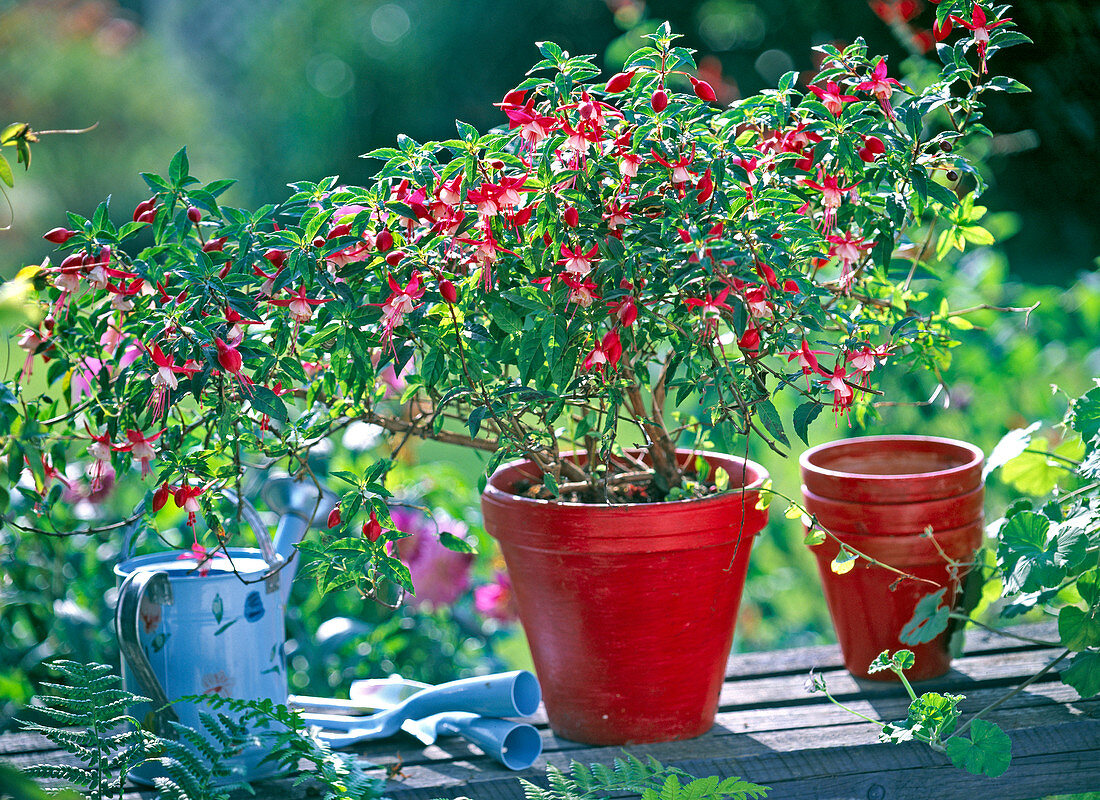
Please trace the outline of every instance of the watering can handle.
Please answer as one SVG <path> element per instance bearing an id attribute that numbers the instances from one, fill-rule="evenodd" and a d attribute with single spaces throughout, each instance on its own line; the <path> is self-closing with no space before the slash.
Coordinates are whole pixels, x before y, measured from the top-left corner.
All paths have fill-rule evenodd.
<path id="1" fill-rule="evenodd" d="M 259 547 L 267 564 L 274 567 L 281 563 L 283 559 L 276 554 L 267 527 L 262 521 L 254 506 L 246 498 L 242 503 L 233 489 L 226 487 L 221 492 L 230 502 L 241 505 L 241 516 L 253 531 Z M 119 559 L 120 563 L 131 558 L 140 532 L 146 507 L 144 499 L 135 507 L 133 515 L 136 519 L 124 530 Z"/>
<path id="2" fill-rule="evenodd" d="M 170 734 L 168 722 L 179 720 L 162 685 L 156 676 L 140 642 L 139 635 L 142 601 L 147 597 L 149 601 L 161 605 L 171 605 L 173 601 L 172 592 L 167 573 L 162 571 L 138 570 L 129 574 L 120 587 L 115 617 L 116 631 L 122 655 L 141 688 L 151 699 L 153 706 L 153 730 L 161 736 Z"/>

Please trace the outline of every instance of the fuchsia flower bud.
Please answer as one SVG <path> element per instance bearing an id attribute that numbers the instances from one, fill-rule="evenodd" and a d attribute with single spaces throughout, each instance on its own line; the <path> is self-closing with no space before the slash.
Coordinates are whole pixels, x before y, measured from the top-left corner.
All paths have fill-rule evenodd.
<path id="1" fill-rule="evenodd" d="M 198 224 L 201 220 L 201 211 L 196 207 L 192 206 L 188 208 L 186 213 L 188 220 L 194 224 Z"/>
<path id="2" fill-rule="evenodd" d="M 613 76 L 607 83 L 604 90 L 609 93 L 616 93 L 621 92 L 629 87 L 637 70 L 629 70 L 631 71 L 621 72 Z"/>
<path id="3" fill-rule="evenodd" d="M 705 101 L 714 103 L 717 99 L 716 94 L 713 88 L 708 82 L 688 76 L 696 96 Z"/>
<path id="4" fill-rule="evenodd" d="M 264 258 L 268 260 L 276 269 L 281 269 L 285 262 L 287 257 L 286 252 L 275 248 L 267 250 L 264 254 Z"/>
<path id="5" fill-rule="evenodd" d="M 668 106 L 668 93 L 662 88 L 658 88 L 652 95 L 650 104 L 654 111 L 660 113 Z"/>
<path id="6" fill-rule="evenodd" d="M 215 337 L 215 345 L 217 349 L 217 357 L 219 365 L 227 372 L 235 375 L 239 373 L 243 365 L 243 358 L 237 349 L 227 343 L 219 337 Z"/>
<path id="7" fill-rule="evenodd" d="M 699 181 L 697 186 L 698 190 L 697 201 L 700 204 L 706 203 L 713 196 L 714 190 L 714 186 L 712 178 L 711 169 L 708 167 Z"/>
<path id="8" fill-rule="evenodd" d="M 564 222 L 571 227 L 577 227 L 579 223 L 579 213 L 575 206 L 570 206 L 565 209 L 564 214 Z"/>
<path id="9" fill-rule="evenodd" d="M 362 536 L 372 543 L 376 542 L 381 536 L 382 532 L 382 528 L 377 519 L 376 513 L 373 509 L 370 513 L 368 521 L 363 524 L 362 531 Z"/>
<path id="10" fill-rule="evenodd" d="M 341 525 L 342 521 L 340 506 L 336 505 L 330 512 L 327 519 L 327 527 L 331 529 Z"/>
<path id="11" fill-rule="evenodd" d="M 208 252 L 222 251 L 226 242 L 229 237 L 223 236 L 208 241 L 202 248 L 203 252 Z"/>
<path id="12" fill-rule="evenodd" d="M 941 42 L 945 40 L 951 32 L 953 27 L 952 18 L 949 16 L 944 19 L 942 26 L 938 20 L 934 21 L 932 29 L 934 37 L 937 42 Z"/>
<path id="13" fill-rule="evenodd" d="M 383 253 L 393 247 L 393 237 L 389 230 L 385 228 L 383 228 L 376 237 L 375 243 L 378 251 Z"/>
<path id="14" fill-rule="evenodd" d="M 451 281 L 445 279 L 440 281 L 439 286 L 439 290 L 441 295 L 448 304 L 455 304 L 458 299 L 457 290 Z"/>
<path id="15" fill-rule="evenodd" d="M 886 151 L 884 144 L 880 138 L 873 136 L 864 137 L 864 147 L 857 152 L 862 160 L 869 163 L 874 162 L 877 156 L 882 154 Z"/>
<path id="16" fill-rule="evenodd" d="M 171 495 L 172 497 L 172 487 L 167 483 L 159 487 L 153 496 L 152 503 L 153 512 L 156 512 L 162 509 Z"/>
<path id="17" fill-rule="evenodd" d="M 44 239 L 52 243 L 60 245 L 68 241 L 76 232 L 61 227 L 57 227 L 43 235 Z"/>
<path id="18" fill-rule="evenodd" d="M 156 207 L 157 203 L 157 197 L 154 196 L 138 204 L 135 208 L 133 215 L 133 221 L 142 221 L 141 217 Z"/>

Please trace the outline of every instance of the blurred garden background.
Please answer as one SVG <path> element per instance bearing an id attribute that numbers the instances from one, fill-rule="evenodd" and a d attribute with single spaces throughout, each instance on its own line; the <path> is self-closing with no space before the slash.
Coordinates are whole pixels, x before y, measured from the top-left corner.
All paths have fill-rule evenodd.
<path id="1" fill-rule="evenodd" d="M 12 228 L 0 234 L 0 270 L 6 278 L 53 250 L 40 235 L 65 222 L 65 209 L 88 215 L 109 194 L 119 222 L 147 195 L 140 171 L 163 172 L 174 151 L 186 145 L 196 177 L 238 179 L 222 202 L 246 208 L 283 200 L 288 182 L 337 175 L 351 183 L 365 182 L 373 166 L 357 156 L 406 134 L 420 141 L 451 137 L 456 117 L 483 130 L 505 121 L 493 104 L 521 80 L 540 40 L 554 40 L 573 53 L 596 53 L 609 74 L 665 18 L 699 54 L 700 71 L 725 103 L 769 87 L 790 68 L 813 77 L 813 45 L 864 38 L 911 82 L 927 75 L 934 5 L 917 0 L 452 0 L 0 0 L 0 123 L 27 122 L 38 130 L 99 125 L 86 135 L 49 137 L 34 147 L 31 170 L 19 173 L 0 215 Z M 1013 8 L 1018 27 L 1036 43 L 1005 52 L 998 69 L 1032 87 L 1031 95 L 998 95 L 986 118 L 995 135 L 984 157 L 988 211 L 980 223 L 997 243 L 945 258 L 941 291 L 953 309 L 981 305 L 1037 308 L 1029 314 L 988 311 L 959 322 L 958 346 L 946 353 L 938 371 L 947 388 L 927 404 L 938 383 L 935 373 L 890 374 L 886 393 L 898 404 L 879 407 L 877 418 L 837 421 L 824 413 L 811 429 L 811 444 L 858 433 L 923 433 L 968 439 L 989 451 L 1006 431 L 1039 419 L 1057 422 L 1069 397 L 1082 393 L 1100 373 L 1100 233 L 1093 194 L 1100 175 L 1100 104 L 1095 77 L 1100 71 L 1100 6 L 1092 0 L 1027 0 Z M 414 509 L 400 515 L 408 529 L 424 531 L 404 552 L 420 594 L 398 611 L 365 603 L 352 593 L 319 598 L 301 580 L 293 595 L 288 649 L 293 689 L 337 693 L 353 678 L 397 673 L 430 682 L 526 661 L 522 635 L 508 620 L 507 588 L 477 514 L 478 455 L 437 443 L 406 450 L 394 485 L 405 502 L 432 509 L 442 529 L 478 540 L 476 561 L 434 545 L 435 526 Z M 47 659 L 58 656 L 118 663 L 109 622 L 119 537 L 74 537 L 31 546 L 9 527 L 0 530 L 0 726 L 28 699 Z M 832 632 L 799 521 L 784 518 L 785 501 L 774 501 L 771 525 L 756 544 L 734 646 L 742 651 L 831 641 Z M 1043 494 L 1053 485 L 1042 457 L 991 482 L 987 516 L 992 519 L 1019 493 Z M 74 525 L 124 516 L 142 494 L 121 480 L 108 497 L 72 497 Z M 324 470 L 350 470 L 370 448 L 386 448 L 373 430 L 353 427 L 325 456 Z M 749 454 L 770 468 L 777 492 L 796 497 L 798 443 L 786 461 L 750 441 Z M 23 360 L 13 333 L 9 335 L 6 374 L 11 379 Z M 745 442 L 728 442 L 731 452 L 743 452 Z"/>

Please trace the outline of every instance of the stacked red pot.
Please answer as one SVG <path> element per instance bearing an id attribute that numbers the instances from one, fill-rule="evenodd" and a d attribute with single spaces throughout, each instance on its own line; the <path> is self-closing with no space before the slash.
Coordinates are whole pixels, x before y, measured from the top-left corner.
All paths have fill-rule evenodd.
<path id="1" fill-rule="evenodd" d="M 973 445 L 952 439 L 918 436 L 877 436 L 855 438 L 818 446 L 803 453 L 800 459 L 804 505 L 820 526 L 835 536 L 814 548 L 823 587 L 846 667 L 857 677 L 885 680 L 895 679 L 892 672 L 869 673 L 867 667 L 882 650 L 913 650 L 917 663 L 905 674 L 912 680 L 924 680 L 944 674 L 950 668 L 949 630 L 927 643 L 912 645 L 900 641 L 901 628 L 912 618 L 917 602 L 926 595 L 945 588 L 944 601 L 954 606 L 975 550 L 981 545 L 983 530 L 983 452 Z M 841 548 L 836 538 L 858 552 L 913 576 L 899 579 L 898 574 L 861 558 L 844 576 L 834 573 L 830 566 Z M 951 561 L 962 565 L 952 570 Z"/>

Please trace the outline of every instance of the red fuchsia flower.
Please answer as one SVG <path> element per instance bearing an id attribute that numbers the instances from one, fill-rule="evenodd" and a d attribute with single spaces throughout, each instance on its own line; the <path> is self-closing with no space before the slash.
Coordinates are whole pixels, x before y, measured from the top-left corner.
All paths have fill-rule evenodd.
<path id="1" fill-rule="evenodd" d="M 709 201 L 713 195 L 714 191 L 714 186 L 711 169 L 708 167 L 700 179 L 697 184 L 697 194 L 696 201 L 701 205 Z"/>
<path id="2" fill-rule="evenodd" d="M 604 130 L 596 121 L 582 119 L 575 126 L 564 120 L 560 123 L 560 128 L 566 135 L 566 141 L 561 147 L 571 155 L 570 164 L 574 166 L 581 163 L 590 148 L 601 143 L 604 137 Z"/>
<path id="3" fill-rule="evenodd" d="M 882 155 L 885 151 L 885 147 L 883 141 L 879 138 L 875 136 L 863 136 L 864 145 L 858 152 L 859 157 L 865 162 L 872 163 L 876 160 L 877 156 Z"/>
<path id="4" fill-rule="evenodd" d="M 712 336 L 721 317 L 722 310 L 733 312 L 732 308 L 725 302 L 730 292 L 729 287 L 725 287 L 715 297 L 711 292 L 707 292 L 705 298 L 685 298 L 684 303 L 690 307 L 700 309 L 700 315 L 704 324 L 704 336 Z"/>
<path id="5" fill-rule="evenodd" d="M 368 520 L 362 525 L 362 537 L 373 543 L 377 541 L 383 533 L 383 529 L 377 518 L 376 511 L 371 509 Z"/>
<path id="6" fill-rule="evenodd" d="M 258 295 L 263 298 L 269 298 L 273 295 L 275 282 L 282 269 L 276 269 L 273 273 L 269 274 L 257 266 L 253 266 L 253 274 L 258 277 L 263 278 L 263 282 L 257 291 Z M 158 282 L 158 289 L 160 285 Z"/>
<path id="7" fill-rule="evenodd" d="M 991 30 L 1012 21 L 1011 18 L 1006 18 L 990 23 L 985 12 L 981 7 L 980 3 L 975 2 L 970 22 L 953 15 L 948 19 L 971 31 L 980 60 L 980 71 L 983 75 L 986 71 L 986 54 Z"/>
<path id="8" fill-rule="evenodd" d="M 332 301 L 334 298 L 307 298 L 305 286 L 301 286 L 296 292 L 291 290 L 287 286 L 287 292 L 291 294 L 289 298 L 273 298 L 268 301 L 275 305 L 288 308 L 291 318 L 298 324 L 308 322 L 312 317 L 313 313 L 312 306 L 320 305 Z"/>
<path id="9" fill-rule="evenodd" d="M 493 280 L 493 272 L 492 268 L 498 257 L 498 253 L 516 254 L 512 251 L 501 246 L 497 240 L 490 225 L 486 224 L 478 227 L 482 238 L 477 239 L 461 238 L 455 240 L 461 243 L 475 246 L 467 262 L 481 269 L 482 282 L 486 290 L 491 289 Z"/>
<path id="10" fill-rule="evenodd" d="M 217 359 L 220 366 L 225 372 L 233 376 L 237 381 L 243 395 L 251 395 L 252 380 L 242 372 L 243 364 L 243 358 L 234 344 L 229 344 L 219 337 L 215 337 L 214 342 L 217 352 Z"/>
<path id="11" fill-rule="evenodd" d="M 591 280 L 576 276 L 563 271 L 559 276 L 567 286 L 569 290 L 567 294 L 567 303 L 574 303 L 583 308 L 587 308 L 600 298 L 597 289 L 597 285 Z"/>
<path id="12" fill-rule="evenodd" d="M 654 150 L 650 151 L 654 161 L 672 171 L 670 181 L 675 186 L 690 182 L 696 174 L 687 169 L 694 157 L 694 147 L 692 153 L 675 161 L 671 161 L 667 160 Z"/>
<path id="13" fill-rule="evenodd" d="M 205 488 L 201 486 L 191 486 L 184 484 L 176 489 L 174 495 L 174 503 L 182 510 L 188 511 L 188 524 L 194 532 L 194 527 L 196 523 L 196 516 L 200 508 L 198 498 L 205 492 Z"/>
<path id="14" fill-rule="evenodd" d="M 609 311 L 621 326 L 631 328 L 637 319 L 638 313 L 637 307 L 634 299 L 631 295 L 616 301 L 609 301 L 607 304 Z"/>
<path id="15" fill-rule="evenodd" d="M 525 105 L 514 105 L 503 109 L 509 120 L 509 129 L 520 128 L 520 135 L 524 148 L 530 152 L 534 150 L 538 145 L 554 131 L 558 124 L 558 120 L 553 117 L 542 115 L 534 108 L 534 98 L 530 98 Z"/>
<path id="16" fill-rule="evenodd" d="M 581 119 L 592 123 L 601 134 L 606 125 L 608 116 L 622 118 L 622 113 L 615 107 L 591 97 L 586 90 L 582 90 L 580 97 L 577 102 L 561 106 L 558 111 L 564 111 L 576 109 Z"/>
<path id="17" fill-rule="evenodd" d="M 54 306 L 54 313 L 59 314 L 66 306 L 70 297 L 77 291 L 86 272 L 86 268 L 83 255 L 79 253 L 74 253 L 65 258 L 56 268 L 48 268 L 47 271 L 53 275 L 53 285 L 60 290 L 60 295 Z"/>
<path id="18" fill-rule="evenodd" d="M 405 316 L 421 305 L 416 302 L 422 298 L 425 292 L 419 273 L 414 270 L 406 287 L 402 287 L 392 275 L 387 275 L 387 281 L 391 291 L 390 297 L 381 305 L 383 326 L 383 341 L 392 345 L 392 338 L 395 328 L 402 324 Z"/>
<path id="19" fill-rule="evenodd" d="M 621 358 L 623 350 L 618 331 L 613 329 L 604 335 L 601 341 L 585 358 L 583 365 L 586 370 L 602 373 L 606 368 L 615 369 Z"/>
<path id="20" fill-rule="evenodd" d="M 165 505 L 169 497 L 173 494 L 174 490 L 169 484 L 165 483 L 160 486 L 153 495 L 152 502 L 152 511 L 159 512 Z"/>
<path id="21" fill-rule="evenodd" d="M 622 147 L 619 153 L 619 168 L 624 180 L 624 184 L 633 178 L 637 176 L 638 169 L 644 159 L 640 154 L 632 152 Z"/>
<path id="22" fill-rule="evenodd" d="M 840 183 L 841 176 L 826 176 L 822 170 L 819 174 L 822 183 L 817 183 L 807 178 L 802 179 L 803 184 L 822 193 L 822 205 L 824 209 L 823 224 L 823 230 L 828 230 L 833 227 L 836 216 L 836 210 L 841 205 L 844 195 L 860 184 L 860 181 L 844 188 Z"/>
<path id="23" fill-rule="evenodd" d="M 633 215 L 631 204 L 634 198 L 628 197 L 621 200 L 611 199 L 606 209 L 602 215 L 602 219 L 607 223 L 609 229 L 616 238 L 621 238 L 622 233 L 619 229 L 629 223 Z"/>
<path id="24" fill-rule="evenodd" d="M 724 229 L 722 222 L 717 223 L 708 231 L 706 236 L 701 240 L 694 239 L 690 231 L 684 228 L 678 228 L 677 233 L 683 243 L 695 245 L 695 250 L 688 259 L 688 263 L 699 263 L 703 257 L 713 260 L 711 251 L 706 245 L 710 242 L 720 239 Z"/>
<path id="25" fill-rule="evenodd" d="M 471 553 L 461 553 L 450 550 L 441 543 L 436 532 L 436 525 L 463 540 L 467 534 L 466 525 L 437 514 L 435 525 L 423 512 L 398 507 L 391 511 L 395 527 L 408 535 L 388 544 L 388 549 L 396 554 L 408 568 L 415 590 L 415 605 L 439 607 L 453 604 L 469 587 L 470 572 L 475 556 Z"/>
<path id="26" fill-rule="evenodd" d="M 862 376 L 862 382 L 865 386 L 870 374 L 876 366 L 885 364 L 891 350 L 889 344 L 875 349 L 865 344 L 862 348 L 847 353 L 846 359 L 854 371 Z"/>
<path id="27" fill-rule="evenodd" d="M 887 68 L 884 58 L 880 57 L 874 69 L 870 80 L 864 81 L 857 85 L 856 90 L 870 91 L 877 99 L 884 112 L 891 120 L 896 119 L 895 113 L 891 105 L 890 100 L 895 87 L 902 87 L 896 79 L 887 78 Z"/>
<path id="28" fill-rule="evenodd" d="M 949 36 L 953 28 L 952 20 L 950 15 L 943 20 L 942 26 L 937 18 L 933 23 L 932 32 L 936 42 L 942 42 Z"/>
<path id="29" fill-rule="evenodd" d="M 598 245 L 593 245 L 586 253 L 583 249 L 583 245 L 578 245 L 575 250 L 570 250 L 563 242 L 560 247 L 561 258 L 556 263 L 564 267 L 566 272 L 584 277 L 590 273 L 597 259 Z"/>
<path id="30" fill-rule="evenodd" d="M 150 462 L 155 458 L 156 454 L 152 443 L 162 435 L 164 431 L 160 431 L 147 438 L 139 431 L 130 428 L 126 433 L 127 443 L 122 445 L 114 445 L 113 449 L 118 452 L 129 452 L 134 460 L 140 463 L 143 478 L 147 477 L 150 472 Z"/>
<path id="31" fill-rule="evenodd" d="M 811 85 L 807 88 L 819 98 L 828 111 L 836 117 L 839 117 L 843 110 L 844 105 L 849 102 L 854 102 L 858 100 L 857 96 L 841 94 L 841 90 L 834 81 L 828 81 L 824 90 L 819 86 Z"/>
<path id="32" fill-rule="evenodd" d="M 339 527 L 342 523 L 342 518 L 340 506 L 337 503 L 330 512 L 327 519 L 327 526 L 329 529 Z"/>
<path id="33" fill-rule="evenodd" d="M 764 285 L 753 285 L 744 290 L 744 301 L 748 312 L 751 317 L 758 320 L 765 320 L 774 318 L 774 310 L 771 303 L 768 299 L 768 287 Z"/>
<path id="34" fill-rule="evenodd" d="M 826 238 L 831 244 L 829 252 L 830 256 L 835 256 L 840 260 L 841 272 L 838 284 L 841 290 L 846 291 L 850 288 L 855 276 L 851 266 L 860 258 L 862 251 L 870 250 L 874 246 L 874 242 L 865 242 L 863 237 L 858 236 L 850 231 L 846 231 L 843 236 L 837 235 L 830 235 Z"/>
<path id="35" fill-rule="evenodd" d="M 150 378 L 153 387 L 153 391 L 150 397 L 150 404 L 153 410 L 153 419 L 159 419 L 166 411 L 166 406 L 169 392 L 178 388 L 178 375 L 190 376 L 201 370 L 198 366 L 189 366 L 190 362 L 180 365 L 176 364 L 173 356 L 163 354 L 158 345 L 154 345 L 152 351 L 145 350 L 153 361 L 157 369 Z"/>
<path id="36" fill-rule="evenodd" d="M 781 351 L 780 355 L 786 355 L 789 362 L 797 360 L 798 365 L 807 379 L 807 388 L 811 388 L 810 379 L 810 374 L 827 375 L 819 365 L 817 356 L 827 354 L 823 351 L 814 351 L 810 349 L 807 341 L 803 338 L 800 348 L 794 351 Z"/>
<path id="37" fill-rule="evenodd" d="M 752 359 L 758 356 L 761 343 L 761 337 L 759 327 L 749 323 L 744 332 L 738 340 L 739 349 L 743 352 L 748 359 Z"/>
<path id="38" fill-rule="evenodd" d="M 846 381 L 846 371 L 842 363 L 838 362 L 831 375 L 824 373 L 828 379 L 825 385 L 827 389 L 832 390 L 834 394 L 833 405 L 834 412 L 839 416 L 843 416 L 852 405 L 854 394 L 853 388 Z"/>
<path id="39" fill-rule="evenodd" d="M 224 313 L 225 321 L 229 327 L 226 336 L 228 341 L 238 345 L 243 340 L 245 333 L 245 327 L 252 325 L 262 325 L 263 322 L 256 320 L 251 320 L 244 317 L 232 307 L 227 306 Z"/>
<path id="40" fill-rule="evenodd" d="M 104 478 L 107 473 L 107 469 L 111 466 L 111 453 L 114 448 L 107 432 L 98 435 L 92 432 L 91 428 L 86 424 L 85 426 L 91 438 L 91 443 L 87 449 L 88 455 L 94 460 L 88 472 L 92 480 L 91 487 L 93 492 L 98 492 L 102 487 Z"/>
<path id="41" fill-rule="evenodd" d="M 198 562 L 198 568 L 200 576 L 204 577 L 209 574 L 209 562 L 214 558 L 226 558 L 224 554 L 216 550 L 210 550 L 198 542 L 196 538 L 189 550 L 177 556 L 177 560 L 194 560 Z M 227 679 L 223 671 L 215 674 L 221 676 L 221 685 L 216 685 L 206 690 L 206 694 L 216 694 L 233 683 L 232 679 Z M 216 675 L 204 675 L 204 684 L 209 683 L 215 679 Z M 189 512 L 189 523 L 194 529 L 194 512 Z M 197 501 L 194 501 L 195 509 L 198 509 Z M 198 494 L 202 493 L 203 489 L 198 489 Z M 177 505 L 179 503 L 177 490 Z"/>
<path id="42" fill-rule="evenodd" d="M 475 609 L 484 616 L 504 623 L 518 621 L 518 609 L 510 580 L 507 574 L 502 572 L 497 572 L 493 583 L 476 587 L 474 591 L 474 599 Z"/>
<path id="43" fill-rule="evenodd" d="M 611 78 L 607 83 L 604 90 L 609 93 L 618 93 L 626 90 L 630 85 L 637 70 L 636 69 L 618 73 Z"/>

